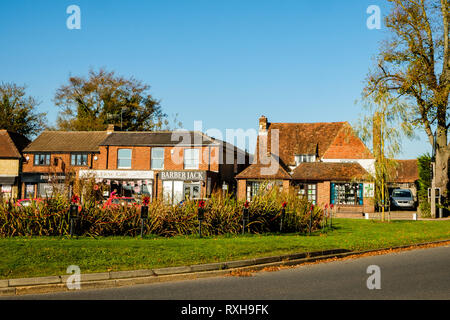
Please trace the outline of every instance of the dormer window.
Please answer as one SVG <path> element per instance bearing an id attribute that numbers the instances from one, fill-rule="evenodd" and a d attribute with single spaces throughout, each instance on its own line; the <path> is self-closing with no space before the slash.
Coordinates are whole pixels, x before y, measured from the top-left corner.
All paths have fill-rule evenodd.
<path id="1" fill-rule="evenodd" d="M 307 162 L 316 162 L 316 155 L 311 155 L 306 154 L 302 155 L 296 155 L 295 158 L 296 166 L 300 165 L 302 163 Z"/>

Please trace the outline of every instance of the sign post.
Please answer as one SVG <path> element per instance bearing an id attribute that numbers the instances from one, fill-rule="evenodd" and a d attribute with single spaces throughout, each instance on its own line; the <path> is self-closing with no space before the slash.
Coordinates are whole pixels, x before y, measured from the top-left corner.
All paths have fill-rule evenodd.
<path id="1" fill-rule="evenodd" d="M 141 238 L 143 238 L 144 223 L 148 218 L 148 209 L 149 197 L 144 197 L 143 202 L 143 204 L 145 205 L 141 206 L 141 211 L 140 215 L 141 221 Z"/>

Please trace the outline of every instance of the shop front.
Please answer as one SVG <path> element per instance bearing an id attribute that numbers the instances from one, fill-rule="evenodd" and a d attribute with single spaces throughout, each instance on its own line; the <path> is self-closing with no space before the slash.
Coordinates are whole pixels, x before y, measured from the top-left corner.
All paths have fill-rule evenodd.
<path id="1" fill-rule="evenodd" d="M 0 176 L 0 199 L 7 200 L 12 199 L 17 197 L 17 177 L 15 176 Z"/>
<path id="2" fill-rule="evenodd" d="M 136 198 L 146 196 L 153 197 L 153 183 L 154 175 L 153 171 L 125 170 L 79 170 L 79 177 L 82 179 L 94 178 L 96 183 L 103 183 L 110 187 L 104 192 L 103 197 L 109 197 L 113 191 L 115 195 L 125 197 L 134 197 Z"/>
<path id="3" fill-rule="evenodd" d="M 63 173 L 50 174 L 38 173 L 22 173 L 22 198 L 32 199 L 33 198 L 42 198 L 51 197 L 55 192 L 62 193 L 65 191 L 66 184 L 65 186 L 66 175 Z"/>
<path id="4" fill-rule="evenodd" d="M 211 192 L 212 177 L 208 177 L 207 171 L 161 171 L 159 174 L 159 179 L 162 183 L 162 192 L 163 200 L 169 203 L 175 204 L 187 199 L 191 200 L 203 198 L 209 196 Z"/>

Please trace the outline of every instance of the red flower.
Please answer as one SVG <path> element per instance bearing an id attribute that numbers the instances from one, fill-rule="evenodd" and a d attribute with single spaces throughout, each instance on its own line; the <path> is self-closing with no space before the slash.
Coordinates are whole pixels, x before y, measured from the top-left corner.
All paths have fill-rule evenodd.
<path id="1" fill-rule="evenodd" d="M 78 203 L 80 199 L 77 195 L 74 194 L 71 199 L 71 202 L 74 203 Z"/>
<path id="2" fill-rule="evenodd" d="M 94 186 L 94 190 L 96 191 L 100 188 L 99 187 L 96 183 Z"/>
<path id="3" fill-rule="evenodd" d="M 250 205 L 248 201 L 247 200 L 244 204 L 245 209 L 246 208 L 249 208 L 249 204 Z"/>
<path id="4" fill-rule="evenodd" d="M 334 207 L 334 205 L 332 204 L 330 204 L 330 208 L 333 209 Z"/>
<path id="5" fill-rule="evenodd" d="M 150 201 L 150 197 L 149 196 L 145 196 L 143 199 L 143 202 L 146 207 L 148 205 Z"/>
<path id="6" fill-rule="evenodd" d="M 282 205 L 283 209 L 284 208 L 287 206 L 287 202 L 283 202 Z"/>
<path id="7" fill-rule="evenodd" d="M 205 201 L 201 200 L 200 202 L 199 200 L 198 207 L 200 208 L 204 208 L 205 204 Z"/>
<path id="8" fill-rule="evenodd" d="M 325 204 L 325 209 L 328 209 L 328 204 Z"/>

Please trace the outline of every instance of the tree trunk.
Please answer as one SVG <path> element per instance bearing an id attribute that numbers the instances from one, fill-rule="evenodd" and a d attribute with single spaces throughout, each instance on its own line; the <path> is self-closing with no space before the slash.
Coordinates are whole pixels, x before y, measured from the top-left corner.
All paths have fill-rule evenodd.
<path id="1" fill-rule="evenodd" d="M 435 184 L 436 188 L 440 188 L 442 197 L 443 195 L 443 201 L 449 198 L 448 192 L 449 176 L 448 177 L 449 171 L 449 158 L 450 152 L 449 147 L 447 144 L 447 131 L 445 127 L 439 126 L 437 132 L 436 151 L 436 155 L 435 164 L 436 162 L 435 171 Z"/>

